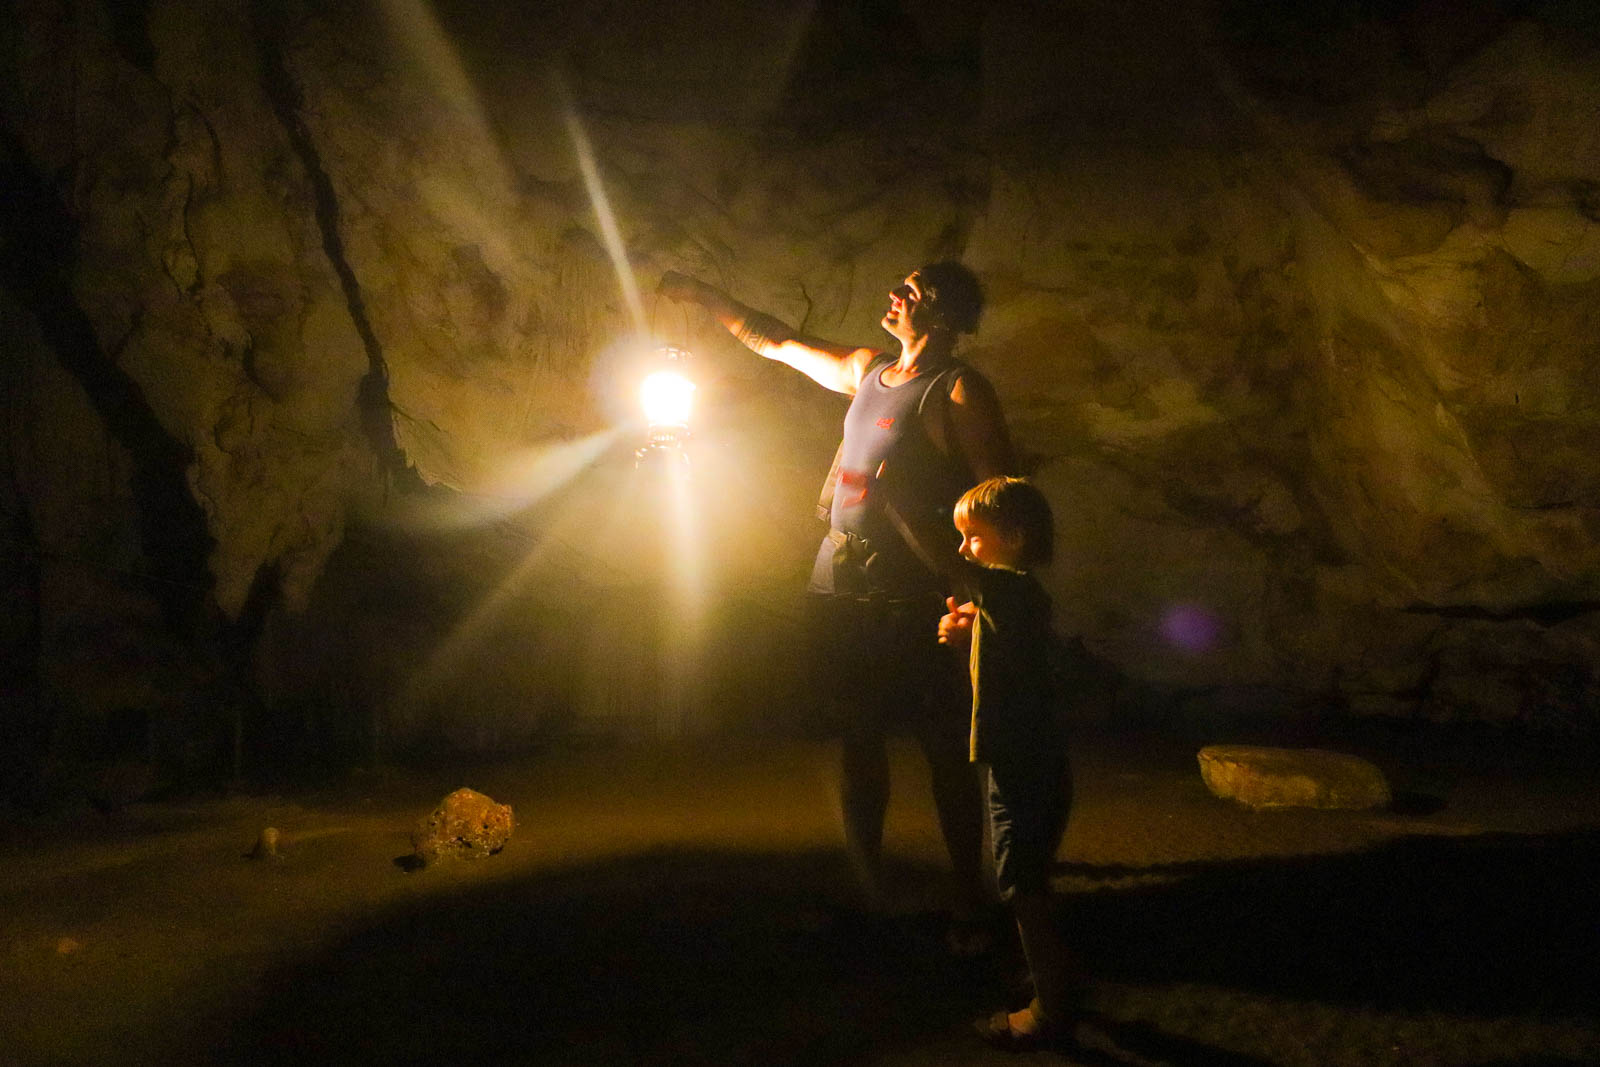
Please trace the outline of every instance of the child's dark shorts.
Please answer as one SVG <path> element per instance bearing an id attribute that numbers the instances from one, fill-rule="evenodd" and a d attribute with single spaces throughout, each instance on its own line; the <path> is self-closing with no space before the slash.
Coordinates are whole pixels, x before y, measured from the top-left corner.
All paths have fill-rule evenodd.
<path id="1" fill-rule="evenodd" d="M 1001 900 L 1008 901 L 1018 893 L 1031 894 L 1049 891 L 1049 876 L 1066 827 L 1072 799 L 1070 767 L 1064 750 L 1048 750 L 1026 760 L 1008 761 L 988 768 L 988 804 L 997 887 Z"/>

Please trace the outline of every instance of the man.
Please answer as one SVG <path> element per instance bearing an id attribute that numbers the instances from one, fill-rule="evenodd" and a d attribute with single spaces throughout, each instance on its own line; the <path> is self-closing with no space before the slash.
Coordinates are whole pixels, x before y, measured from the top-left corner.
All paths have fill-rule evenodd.
<path id="1" fill-rule="evenodd" d="M 978 919 L 984 908 L 981 798 L 967 758 L 968 711 L 960 662 L 938 642 L 938 624 L 960 568 L 949 510 L 964 490 L 984 478 L 1013 472 L 1010 442 L 994 390 L 986 379 L 954 356 L 957 337 L 975 330 L 982 310 L 982 290 L 969 270 L 951 261 L 919 268 L 891 291 L 881 323 L 899 350 L 850 346 L 801 335 L 778 320 L 738 302 L 719 289 L 672 271 L 660 283 L 663 296 L 702 305 L 744 345 L 763 357 L 784 363 L 832 391 L 851 395 L 832 491 L 826 500 L 830 529 L 818 552 L 808 587 L 810 621 L 822 655 L 820 673 L 852 711 L 842 725 L 841 802 L 847 848 L 870 909 L 886 906 L 881 839 L 889 792 L 886 734 L 904 728 L 915 734 L 928 760 L 940 825 L 961 892 L 949 941 L 956 952 L 982 951 L 991 935 Z"/>

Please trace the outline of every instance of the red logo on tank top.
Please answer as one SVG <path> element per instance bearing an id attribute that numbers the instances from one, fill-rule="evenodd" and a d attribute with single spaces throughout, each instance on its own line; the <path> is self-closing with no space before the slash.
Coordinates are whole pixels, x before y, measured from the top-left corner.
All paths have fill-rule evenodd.
<path id="1" fill-rule="evenodd" d="M 892 416 L 876 419 L 876 425 L 878 429 L 885 430 L 890 429 L 895 420 Z"/>
<path id="2" fill-rule="evenodd" d="M 866 502 L 870 486 L 870 477 L 864 472 L 843 469 L 840 473 L 835 502 L 845 506 L 859 506 Z M 854 491 L 847 495 L 846 490 Z"/>

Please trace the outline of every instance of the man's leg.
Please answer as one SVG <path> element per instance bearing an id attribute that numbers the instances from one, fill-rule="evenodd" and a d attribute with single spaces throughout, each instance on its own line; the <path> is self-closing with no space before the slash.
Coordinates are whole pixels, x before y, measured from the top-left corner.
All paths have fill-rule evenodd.
<path id="1" fill-rule="evenodd" d="M 839 811 L 846 850 L 867 908 L 882 911 L 886 903 L 882 856 L 882 843 L 889 788 L 889 766 L 877 682 L 882 673 L 876 669 L 873 643 L 878 637 L 870 604 L 847 598 L 811 596 L 806 599 L 807 649 L 817 692 L 826 707 L 831 734 L 840 738 Z"/>
<path id="2" fill-rule="evenodd" d="M 955 879 L 955 915 L 959 923 L 977 923 L 991 901 L 985 873 L 984 828 L 986 817 L 985 799 L 977 768 L 969 761 L 970 692 L 964 667 L 952 650 L 938 644 L 931 631 L 924 638 L 919 675 L 925 717 L 917 735 L 929 767 L 932 792 L 942 834 Z M 965 951 L 982 951 L 992 939 L 992 933 L 985 927 L 971 930 L 973 943 Z"/>
<path id="3" fill-rule="evenodd" d="M 964 735 L 954 735 L 948 730 L 929 730 L 922 735 L 921 743 L 929 765 L 932 790 L 942 835 L 952 865 L 957 895 L 955 904 L 957 920 L 978 921 L 989 903 L 989 894 L 984 875 L 984 850 L 983 829 L 985 809 L 975 769 L 968 759 Z"/>
<path id="4" fill-rule="evenodd" d="M 889 796 L 889 765 L 884 732 L 876 722 L 857 722 L 846 727 L 842 740 L 840 796 L 842 820 L 847 852 L 867 907 L 875 911 L 886 910 L 888 902 L 882 855 L 883 831 Z"/>

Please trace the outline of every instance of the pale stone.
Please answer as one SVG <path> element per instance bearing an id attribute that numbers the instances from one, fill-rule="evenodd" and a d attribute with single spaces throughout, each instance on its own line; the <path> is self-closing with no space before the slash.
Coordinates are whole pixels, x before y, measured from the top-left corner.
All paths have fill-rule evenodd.
<path id="1" fill-rule="evenodd" d="M 260 832 L 256 844 L 248 856 L 254 859 L 279 858 L 280 831 L 276 827 L 266 826 Z"/>
<path id="2" fill-rule="evenodd" d="M 1197 754 L 1201 774 L 1211 792 L 1220 798 L 1233 799 L 1251 808 L 1293 807 L 1368 809 L 1387 807 L 1393 798 L 1386 778 L 1374 764 L 1359 757 L 1328 750 L 1218 745 L 1205 747 Z"/>
<path id="3" fill-rule="evenodd" d="M 515 828 L 511 806 L 496 803 L 490 798 L 469 788 L 461 788 L 448 795 L 433 812 L 421 821 L 412 838 L 415 857 L 423 864 L 442 858 L 476 858 L 499 853 Z"/>

